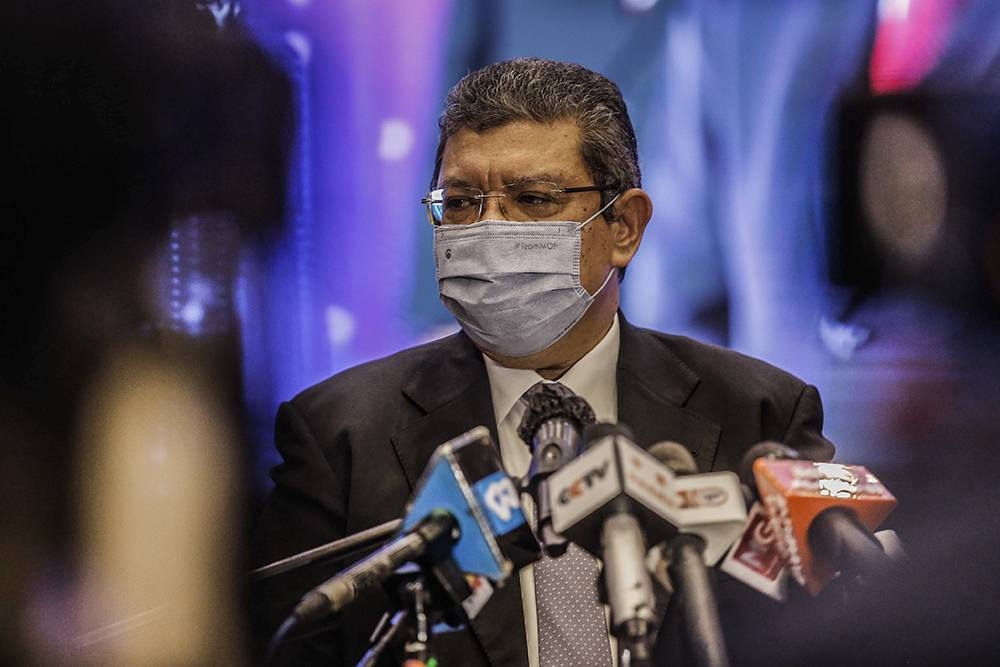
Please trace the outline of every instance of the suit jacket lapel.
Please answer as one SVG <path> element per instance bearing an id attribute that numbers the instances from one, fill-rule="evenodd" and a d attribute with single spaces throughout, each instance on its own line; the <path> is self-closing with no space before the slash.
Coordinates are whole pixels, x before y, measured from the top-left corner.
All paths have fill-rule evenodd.
<path id="1" fill-rule="evenodd" d="M 618 393 L 618 420 L 631 428 L 639 445 L 645 448 L 665 440 L 681 443 L 691 451 L 701 471 L 707 471 L 711 468 L 721 433 L 719 426 L 684 407 L 700 380 L 668 346 L 664 340 L 651 332 L 631 326 L 619 312 L 621 340 L 617 373 Z"/>
<path id="2" fill-rule="evenodd" d="M 412 492 L 435 448 L 444 442 L 478 425 L 487 425 L 495 442 L 497 441 L 496 427 L 488 379 L 481 356 L 465 335 L 460 333 L 441 341 L 442 351 L 426 355 L 422 364 L 402 389 L 402 393 L 418 408 L 419 413 L 417 417 L 391 436 L 392 445 L 402 467 Z"/>
<path id="3" fill-rule="evenodd" d="M 495 443 L 499 443 L 488 378 L 481 355 L 464 334 L 459 333 L 443 342 L 444 354 L 429 354 L 419 370 L 402 389 L 404 395 L 424 413 L 391 436 L 392 445 L 409 484 L 412 492 L 435 448 L 440 444 L 478 425 L 487 425 Z M 527 665 L 527 653 L 519 581 L 516 572 L 493 596 L 470 624 L 474 635 L 481 645 L 493 665 Z"/>

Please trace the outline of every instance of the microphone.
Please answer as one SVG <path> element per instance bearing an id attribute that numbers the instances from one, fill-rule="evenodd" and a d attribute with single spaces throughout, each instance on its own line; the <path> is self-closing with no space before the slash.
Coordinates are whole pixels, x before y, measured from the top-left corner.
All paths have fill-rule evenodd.
<path id="1" fill-rule="evenodd" d="M 746 516 L 742 491 L 737 477 L 731 473 L 711 473 L 699 475 L 693 457 L 686 448 L 676 442 L 662 442 L 650 447 L 650 454 L 681 476 L 672 481 L 677 485 L 697 479 L 697 485 L 673 491 L 684 500 L 683 509 L 703 509 L 691 506 L 700 503 L 713 510 L 680 525 L 678 534 L 661 548 L 662 557 L 667 560 L 667 572 L 672 583 L 674 599 L 685 629 L 684 637 L 689 654 L 687 662 L 700 667 L 726 667 L 729 663 L 719 617 L 718 606 L 707 567 L 717 559 L 715 554 L 726 551 L 739 533 Z"/>
<path id="2" fill-rule="evenodd" d="M 749 448 L 744 454 L 737 468 L 738 475 L 742 483 L 747 489 L 748 500 L 757 501 L 760 497 L 753 466 L 758 459 L 769 460 L 802 460 L 798 451 L 774 441 L 762 441 Z"/>
<path id="3" fill-rule="evenodd" d="M 743 490 L 736 474 L 729 471 L 698 473 L 696 463 L 687 448 L 675 442 L 661 442 L 650 447 L 649 454 L 672 471 L 676 475 L 669 483 L 669 493 L 673 505 L 669 519 L 679 532 L 698 536 L 704 544 L 702 559 L 706 565 L 715 565 L 737 539 L 744 529 L 747 519 Z"/>
<path id="4" fill-rule="evenodd" d="M 762 443 L 747 451 L 741 470 L 752 469 L 753 480 L 770 521 L 780 550 L 787 562 L 790 574 L 814 596 L 840 571 L 878 577 L 891 570 L 891 561 L 872 532 L 880 525 L 897 504 L 896 499 L 872 473 L 862 466 L 807 461 L 778 457 L 794 452 L 777 443 Z"/>
<path id="5" fill-rule="evenodd" d="M 447 553 L 458 540 L 461 534 L 454 516 L 444 510 L 435 510 L 410 530 L 395 538 L 371 555 L 315 588 L 304 596 L 291 615 L 297 624 L 315 621 L 329 614 L 336 614 L 358 599 L 361 593 L 388 579 L 398 567 L 432 553 L 436 559 Z"/>
<path id="6" fill-rule="evenodd" d="M 332 541 L 254 569 L 249 574 L 251 581 L 259 581 L 303 567 L 317 560 L 338 557 L 347 557 L 354 553 L 383 543 L 400 529 L 403 519 L 394 519 L 337 540 Z"/>
<path id="7" fill-rule="evenodd" d="M 787 599 L 788 570 L 787 561 L 779 544 L 769 516 L 760 501 L 756 481 L 753 474 L 753 462 L 759 458 L 799 460 L 798 451 L 772 441 L 764 441 L 753 446 L 745 453 L 738 467 L 738 471 L 747 504 L 750 508 L 746 527 L 721 564 L 720 569 L 761 593 L 779 602 L 783 602 Z"/>
<path id="8" fill-rule="evenodd" d="M 579 449 L 583 428 L 596 422 L 596 417 L 590 405 L 566 386 L 556 383 L 540 383 L 528 390 L 525 395 L 527 406 L 518 428 L 518 436 L 531 448 L 532 458 L 529 470 L 521 484 L 521 489 L 530 493 L 535 502 L 536 532 L 547 556 L 559 556 L 565 552 L 569 542 L 552 529 L 548 485 L 550 476 L 575 457 Z"/>
<path id="9" fill-rule="evenodd" d="M 676 442 L 670 441 L 661 441 L 648 448 L 648 453 L 677 475 L 697 474 L 698 468 L 693 456 L 686 447 Z"/>
<path id="10" fill-rule="evenodd" d="M 645 564 L 646 535 L 658 542 L 673 534 L 674 530 L 668 519 L 671 501 L 666 486 L 674 474 L 633 443 L 631 433 L 624 425 L 603 423 L 590 425 L 584 430 L 585 452 L 551 475 L 549 483 L 552 529 L 603 560 L 605 589 L 611 612 L 611 631 L 619 639 L 622 655 L 627 652 L 632 664 L 646 663 L 650 658 L 648 640 L 656 623 L 655 602 L 651 580 Z"/>
<path id="11" fill-rule="evenodd" d="M 770 518 L 762 505 L 751 497 L 751 507 L 749 511 L 746 527 L 721 563 L 720 569 L 747 585 L 779 602 L 785 602 L 787 595 L 788 569 L 786 560 L 779 545 Z"/>
<path id="12" fill-rule="evenodd" d="M 501 585 L 513 571 L 537 559 L 538 546 L 524 516 L 516 489 L 503 470 L 495 452 L 488 429 L 479 426 L 437 447 L 409 503 L 398 536 L 366 558 L 307 593 L 291 615 L 298 623 L 310 622 L 341 611 L 357 600 L 362 593 L 388 579 L 399 566 L 416 560 L 430 568 L 449 595 L 462 605 L 469 617 L 475 617 L 483 603 L 481 588 Z M 453 576 L 455 569 L 449 563 L 457 567 L 457 573 L 479 579 L 474 592 L 465 579 Z"/>

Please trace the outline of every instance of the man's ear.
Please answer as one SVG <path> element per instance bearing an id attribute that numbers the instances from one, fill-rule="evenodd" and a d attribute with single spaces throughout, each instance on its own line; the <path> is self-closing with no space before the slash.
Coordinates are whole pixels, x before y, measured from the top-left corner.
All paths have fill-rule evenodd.
<path id="1" fill-rule="evenodd" d="M 610 223 L 613 242 L 612 265 L 618 268 L 624 268 L 629 262 L 639 247 L 645 228 L 651 217 L 653 208 L 652 202 L 648 194 L 643 189 L 633 188 L 624 192 L 613 205 L 614 217 Z"/>

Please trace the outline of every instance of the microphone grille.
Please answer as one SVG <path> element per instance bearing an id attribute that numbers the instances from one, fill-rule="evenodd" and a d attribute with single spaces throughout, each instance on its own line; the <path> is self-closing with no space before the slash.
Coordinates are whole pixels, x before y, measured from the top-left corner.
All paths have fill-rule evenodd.
<path id="1" fill-rule="evenodd" d="M 697 465 L 693 456 L 687 448 L 676 442 L 665 441 L 654 444 L 649 448 L 648 453 L 679 475 L 694 474 L 698 472 Z"/>
<path id="2" fill-rule="evenodd" d="M 563 417 L 573 421 L 580 432 L 586 426 L 596 422 L 595 413 L 587 401 L 563 385 L 556 383 L 539 383 L 528 390 L 523 397 L 527 404 L 525 412 L 518 427 L 518 435 L 526 443 L 530 444 L 540 425 L 547 420 L 556 417 Z"/>

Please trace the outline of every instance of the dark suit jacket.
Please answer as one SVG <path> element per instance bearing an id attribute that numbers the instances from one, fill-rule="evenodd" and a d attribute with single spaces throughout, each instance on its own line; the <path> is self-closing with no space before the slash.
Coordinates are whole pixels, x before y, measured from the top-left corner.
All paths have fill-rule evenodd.
<path id="1" fill-rule="evenodd" d="M 273 470 L 274 488 L 259 519 L 254 560 L 261 565 L 401 516 L 406 503 L 435 446 L 479 424 L 487 425 L 497 438 L 488 380 L 481 354 L 463 333 L 458 334 L 347 370 L 305 391 L 279 408 L 275 440 L 284 462 Z M 822 408 L 816 389 L 765 363 L 725 349 L 631 326 L 621 317 L 621 342 L 617 374 L 619 421 L 631 427 L 638 444 L 646 447 L 663 440 L 679 441 L 689 448 L 702 471 L 734 468 L 747 448 L 762 440 L 779 440 L 815 459 L 830 459 L 834 446 L 822 436 Z M 528 665 L 518 582 L 514 577 L 489 602 L 469 631 L 436 637 L 435 653 L 443 665 Z M 387 603 L 380 591 L 357 604 L 332 632 L 289 644 L 280 661 L 285 664 L 354 664 L 364 651 L 369 634 Z M 277 577 L 256 588 L 256 606 L 260 636 L 268 635 L 307 589 L 342 569 L 345 563 L 332 563 Z M 750 600 L 733 602 L 734 608 L 751 608 L 753 614 L 728 621 L 743 625 L 770 601 L 738 583 L 722 581 L 719 599 L 725 621 L 728 617 L 727 587 Z M 661 633 L 657 653 L 679 655 L 669 620 Z"/>

